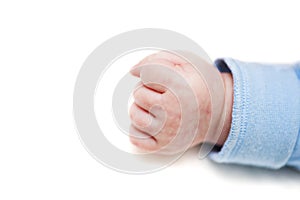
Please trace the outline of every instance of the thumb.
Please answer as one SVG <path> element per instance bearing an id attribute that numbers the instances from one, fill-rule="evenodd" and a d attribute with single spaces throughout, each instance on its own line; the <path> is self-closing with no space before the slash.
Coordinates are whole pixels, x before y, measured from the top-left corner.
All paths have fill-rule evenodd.
<path id="1" fill-rule="evenodd" d="M 157 92 L 162 93 L 166 92 L 167 89 L 168 91 L 168 88 L 180 88 L 177 86 L 181 85 L 182 79 L 183 78 L 178 72 L 178 71 L 171 67 L 159 64 L 150 64 L 146 65 L 143 65 L 140 69 L 139 74 L 140 72 L 140 77 L 143 84 L 144 85 L 149 88 Z"/>
<path id="2" fill-rule="evenodd" d="M 136 77 L 140 77 L 141 69 L 146 65 L 162 65 L 171 67 L 175 65 L 170 61 L 166 59 L 162 58 L 156 58 L 158 59 L 154 59 L 150 60 L 144 59 L 140 62 L 132 67 L 130 71 L 131 74 Z"/>

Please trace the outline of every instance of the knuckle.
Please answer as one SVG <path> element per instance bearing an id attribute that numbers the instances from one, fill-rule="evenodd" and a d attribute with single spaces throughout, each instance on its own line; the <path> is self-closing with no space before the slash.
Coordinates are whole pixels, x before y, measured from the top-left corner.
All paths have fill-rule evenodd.
<path id="1" fill-rule="evenodd" d="M 130 136 L 130 141 L 134 146 L 139 147 L 140 145 L 140 141 L 136 138 L 134 136 Z"/>
<path id="2" fill-rule="evenodd" d="M 129 112 L 129 116 L 131 120 L 133 120 L 135 115 L 135 110 L 133 105 L 131 105 Z"/>
<path id="3" fill-rule="evenodd" d="M 141 98 L 141 87 L 138 87 L 134 89 L 133 94 L 134 99 L 137 99 Z"/>
<path id="4" fill-rule="evenodd" d="M 134 124 L 139 127 L 145 128 L 149 126 L 149 122 L 142 118 L 136 117 L 134 119 Z"/>
<path id="5" fill-rule="evenodd" d="M 151 119 L 150 118 L 146 116 L 144 117 L 140 117 L 137 113 L 135 109 L 137 109 L 133 106 L 132 105 L 130 112 L 129 111 L 130 118 L 133 124 L 134 125 L 138 127 L 139 128 L 145 128 L 150 127 L 151 121 Z"/>
<path id="6" fill-rule="evenodd" d="M 150 145 L 144 140 L 136 138 L 131 136 L 130 138 L 130 142 L 135 146 L 140 149 L 144 150 L 145 151 L 154 151 L 158 150 L 158 145 Z"/>

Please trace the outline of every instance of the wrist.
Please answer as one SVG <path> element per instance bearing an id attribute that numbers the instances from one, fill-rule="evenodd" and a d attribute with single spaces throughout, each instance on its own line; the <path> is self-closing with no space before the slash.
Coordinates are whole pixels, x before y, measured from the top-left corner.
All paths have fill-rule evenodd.
<path id="1" fill-rule="evenodd" d="M 225 91 L 225 104 L 224 111 L 226 114 L 225 120 L 224 123 L 220 137 L 218 138 L 217 145 L 222 146 L 225 142 L 229 134 L 231 126 L 232 116 L 233 97 L 233 81 L 232 74 L 230 73 L 221 73 L 221 76 L 223 80 Z"/>

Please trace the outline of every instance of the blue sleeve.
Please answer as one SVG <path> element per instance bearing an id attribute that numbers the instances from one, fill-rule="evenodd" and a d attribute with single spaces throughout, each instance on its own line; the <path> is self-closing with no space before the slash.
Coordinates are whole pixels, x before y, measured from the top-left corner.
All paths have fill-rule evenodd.
<path id="1" fill-rule="evenodd" d="M 216 65 L 220 71 L 230 71 L 233 77 L 234 88 L 231 129 L 228 137 L 220 152 L 211 152 L 210 158 L 217 162 L 226 163 L 235 163 L 277 169 L 287 165 L 300 169 L 300 110 L 300 91 L 299 64 L 293 65 L 280 65 L 251 63 L 247 63 L 232 59 L 216 60 Z"/>

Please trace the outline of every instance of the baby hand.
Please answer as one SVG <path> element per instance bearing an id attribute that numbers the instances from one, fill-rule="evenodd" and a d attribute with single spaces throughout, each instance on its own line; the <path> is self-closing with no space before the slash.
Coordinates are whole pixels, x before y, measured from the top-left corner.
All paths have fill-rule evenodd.
<path id="1" fill-rule="evenodd" d="M 231 119 L 232 93 L 232 76 L 228 73 L 222 74 L 213 66 L 204 61 L 200 64 L 213 68 L 214 72 L 219 75 L 223 82 L 226 90 L 225 94 L 227 109 L 223 112 L 227 113 L 224 126 L 222 128 L 222 133 L 217 135 L 212 134 L 208 136 L 207 132 L 210 126 L 216 127 L 221 124 L 210 124 L 212 115 L 210 94 L 205 81 L 192 65 L 184 59 L 168 52 L 164 51 L 148 56 L 132 68 L 131 73 L 142 80 L 137 86 L 133 93 L 135 101 L 130 109 L 130 116 L 132 123 L 130 130 L 130 139 L 133 144 L 139 148 L 146 151 L 157 151 L 163 154 L 172 154 L 177 153 L 195 145 L 206 142 L 221 145 L 225 142 L 229 131 Z M 181 136 L 175 138 L 181 131 Z M 151 65 L 160 67 L 148 67 Z M 182 80 L 187 83 L 184 85 Z"/>

